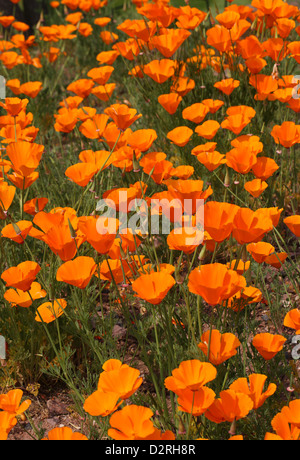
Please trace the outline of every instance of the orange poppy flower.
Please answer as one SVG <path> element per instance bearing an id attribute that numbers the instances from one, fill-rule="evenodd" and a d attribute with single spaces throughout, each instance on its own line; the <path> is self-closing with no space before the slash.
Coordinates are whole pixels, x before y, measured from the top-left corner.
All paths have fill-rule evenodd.
<path id="1" fill-rule="evenodd" d="M 72 285 L 82 289 L 86 288 L 96 270 L 97 266 L 93 258 L 85 256 L 80 256 L 72 260 L 66 262 L 59 267 L 57 271 L 56 276 L 57 281 L 61 281 Z"/>
<path id="2" fill-rule="evenodd" d="M 1 278 L 3 279 L 7 286 L 25 291 L 30 290 L 32 284 L 41 268 L 38 263 L 30 261 L 26 261 L 17 265 L 6 270 L 2 273 Z"/>
<path id="3" fill-rule="evenodd" d="M 95 24 L 101 27 L 103 27 L 110 23 L 111 22 L 111 18 L 107 17 L 98 17 L 100 18 L 96 18 L 94 21 Z"/>
<path id="4" fill-rule="evenodd" d="M 260 196 L 268 186 L 268 184 L 260 179 L 255 179 L 251 181 L 247 181 L 244 185 L 245 190 L 249 192 L 252 196 L 256 198 Z"/>
<path id="5" fill-rule="evenodd" d="M 264 50 L 266 55 L 271 57 L 272 60 L 276 62 L 280 62 L 286 57 L 287 53 L 287 45 L 288 44 L 284 43 L 283 39 L 279 37 L 280 38 L 270 38 L 264 42 L 262 44 Z"/>
<path id="6" fill-rule="evenodd" d="M 86 138 L 91 139 L 97 139 L 101 141 L 108 123 L 108 119 L 109 119 L 108 115 L 104 114 L 96 114 L 91 118 L 87 119 L 80 125 L 79 130 Z"/>
<path id="7" fill-rule="evenodd" d="M 174 278 L 165 271 L 156 272 L 149 274 L 144 274 L 132 282 L 132 288 L 135 293 L 136 291 L 136 296 L 154 305 L 160 304 L 166 296 L 172 287 L 176 284 Z"/>
<path id="8" fill-rule="evenodd" d="M 42 440 L 55 441 L 84 441 L 89 439 L 84 435 L 78 432 L 73 432 L 71 428 L 69 427 L 59 427 L 51 429 L 48 433 L 46 437 L 42 438 Z"/>
<path id="9" fill-rule="evenodd" d="M 184 76 L 175 77 L 174 75 L 172 85 L 170 89 L 171 92 L 176 92 L 179 96 L 183 97 L 195 88 L 195 80 L 192 79 L 188 77 L 182 77 Z"/>
<path id="10" fill-rule="evenodd" d="M 171 93 L 163 94 L 158 97 L 158 101 L 161 106 L 170 114 L 172 115 L 172 114 L 176 113 L 177 109 L 179 105 L 182 100 L 182 97 L 178 94 L 174 92 L 175 93 Z"/>
<path id="11" fill-rule="evenodd" d="M 265 263 L 269 264 L 270 265 L 275 268 L 280 269 L 284 263 L 288 256 L 289 255 L 285 252 L 280 252 L 282 253 L 275 253 L 270 255 L 265 259 Z"/>
<path id="12" fill-rule="evenodd" d="M 256 243 L 252 243 L 247 245 L 247 250 L 251 255 L 255 261 L 259 263 L 263 263 L 269 255 L 273 253 L 275 250 L 274 246 L 268 243 L 262 242 L 258 242 Z"/>
<path id="13" fill-rule="evenodd" d="M 235 80 L 232 78 L 227 78 L 215 83 L 214 86 L 215 87 L 220 91 L 225 94 L 229 96 L 233 91 L 236 87 L 237 88 L 240 84 L 239 80 Z"/>
<path id="14" fill-rule="evenodd" d="M 266 157 L 258 157 L 256 162 L 252 167 L 252 171 L 255 176 L 263 181 L 265 181 L 275 173 L 279 168 L 278 164 L 272 158 Z"/>
<path id="15" fill-rule="evenodd" d="M 183 118 L 198 124 L 201 123 L 209 111 L 209 110 L 208 106 L 202 103 L 195 103 L 190 106 L 186 107 L 182 112 L 182 116 Z"/>
<path id="16" fill-rule="evenodd" d="M 128 263 L 126 260 L 114 259 L 108 259 L 103 261 L 100 265 L 100 272 L 95 273 L 95 275 L 104 281 L 108 281 L 112 282 L 113 281 L 117 284 L 126 283 L 132 274 Z M 123 278 L 125 274 L 125 279 Z"/>
<path id="17" fill-rule="evenodd" d="M 11 15 L 12 16 L 8 16 L 2 15 L 4 16 L 0 16 L 0 24 L 5 28 L 9 27 L 15 20 L 15 17 Z"/>
<path id="18" fill-rule="evenodd" d="M 216 134 L 220 127 L 220 125 L 217 121 L 213 120 L 207 120 L 207 121 L 200 125 L 196 127 L 195 131 L 199 136 L 209 140 L 213 138 Z"/>
<path id="19" fill-rule="evenodd" d="M 233 132 L 234 134 L 239 135 L 244 128 L 250 123 L 251 119 L 247 116 L 244 114 L 233 114 L 235 115 L 230 115 L 225 118 L 221 124 L 222 129 L 227 129 Z"/>
<path id="20" fill-rule="evenodd" d="M 64 299 L 55 299 L 54 301 L 50 302 L 46 302 L 40 305 L 37 309 L 35 319 L 38 322 L 50 323 L 54 321 L 64 313 L 64 309 L 65 309 L 67 305 L 67 301 Z"/>
<path id="21" fill-rule="evenodd" d="M 23 32 L 25 32 L 29 30 L 30 26 L 27 24 L 21 21 L 16 21 L 12 23 L 12 27 L 18 31 Z"/>
<path id="22" fill-rule="evenodd" d="M 137 114 L 137 110 L 129 108 L 126 104 L 113 104 L 105 109 L 104 112 L 112 119 L 119 129 L 123 131 L 129 127 L 133 123 L 143 115 Z"/>
<path id="23" fill-rule="evenodd" d="M 76 164 L 71 166 L 66 169 L 65 174 L 71 181 L 82 187 L 85 187 L 90 181 L 93 178 L 97 171 L 97 166 L 93 163 L 78 163 Z"/>
<path id="24" fill-rule="evenodd" d="M 170 171 L 171 177 L 175 177 L 182 180 L 186 180 L 190 178 L 194 173 L 194 167 L 189 165 L 181 165 L 174 168 Z"/>
<path id="25" fill-rule="evenodd" d="M 166 186 L 167 185 L 170 196 L 180 201 L 183 209 L 186 215 L 191 215 L 195 214 L 200 205 L 202 207 L 202 202 L 199 203 L 199 200 L 206 200 L 213 192 L 210 185 L 205 191 L 203 188 L 204 182 L 200 180 L 186 179 L 188 180 L 176 179 L 169 179 L 165 181 Z"/>
<path id="26" fill-rule="evenodd" d="M 255 75 L 251 75 L 249 79 L 249 84 L 253 86 L 256 89 L 257 93 L 254 97 L 257 100 L 265 100 L 270 94 L 278 89 L 278 84 L 276 79 L 275 79 L 271 76 L 261 74 L 257 74 Z"/>
<path id="27" fill-rule="evenodd" d="M 286 327 L 294 329 L 296 332 L 296 334 L 300 334 L 300 310 L 296 308 L 291 310 L 285 315 L 283 324 Z"/>
<path id="28" fill-rule="evenodd" d="M 142 440 L 154 433 L 155 429 L 153 422 L 149 419 L 153 416 L 153 412 L 148 408 L 132 404 L 127 406 L 120 410 L 115 412 L 110 418 L 109 422 L 111 428 L 108 429 L 108 436 L 116 440 Z"/>
<path id="29" fill-rule="evenodd" d="M 255 335 L 252 341 L 252 344 L 263 358 L 266 360 L 272 359 L 277 353 L 283 349 L 283 346 L 287 339 L 281 335 L 277 334 L 264 333 L 260 333 Z"/>
<path id="30" fill-rule="evenodd" d="M 151 129 L 140 129 L 135 131 L 130 134 L 129 135 L 127 141 L 129 146 L 134 149 L 143 152 L 147 151 L 151 147 L 153 143 L 157 138 L 157 134 L 155 130 Z"/>
<path id="31" fill-rule="evenodd" d="M 21 403 L 23 395 L 23 391 L 19 389 L 15 389 L 8 391 L 8 393 L 0 395 L 0 409 L 9 413 L 15 416 L 24 413 L 28 408 L 31 404 L 31 400 L 27 399 Z"/>
<path id="32" fill-rule="evenodd" d="M 29 82 L 21 85 L 19 91 L 20 94 L 24 94 L 29 97 L 31 98 L 35 98 L 40 92 L 42 88 L 42 83 L 38 81 L 34 82 Z"/>
<path id="33" fill-rule="evenodd" d="M 275 393 L 277 386 L 272 383 L 269 384 L 267 390 L 263 391 L 264 386 L 267 376 L 262 374 L 257 374 L 253 373 L 248 376 L 249 381 L 248 383 L 247 378 L 240 378 L 236 380 L 231 384 L 229 388 L 237 393 L 241 393 L 245 394 L 249 396 L 253 402 L 253 409 L 257 409 L 262 406 L 266 399 Z"/>
<path id="34" fill-rule="evenodd" d="M 214 114 L 215 113 L 224 105 L 224 101 L 211 99 L 204 99 L 206 100 L 202 100 L 202 104 L 206 105 L 208 108 L 210 113 Z"/>
<path id="35" fill-rule="evenodd" d="M 99 63 L 101 64 L 112 65 L 119 55 L 120 53 L 116 50 L 113 50 L 109 51 L 104 51 L 98 54 L 96 58 Z"/>
<path id="36" fill-rule="evenodd" d="M 10 185 L 7 182 L 3 181 L 1 182 L 0 183 L 0 219 L 5 219 L 7 214 L 7 212 L 13 201 L 16 189 L 14 186 Z"/>
<path id="37" fill-rule="evenodd" d="M 253 211 L 248 208 L 240 208 L 236 214 L 234 218 L 232 236 L 237 240 L 239 244 L 252 243 L 258 242 L 269 232 L 273 229 L 273 223 L 270 217 L 267 212 L 261 213 Z"/>
<path id="38" fill-rule="evenodd" d="M 116 87 L 116 84 L 114 83 L 106 83 L 108 84 L 98 86 L 93 88 L 91 93 L 94 95 L 99 99 L 103 101 L 108 101 L 111 97 Z"/>
<path id="39" fill-rule="evenodd" d="M 256 214 L 259 215 L 266 216 L 267 214 L 270 218 L 272 222 L 274 227 L 275 227 L 278 225 L 283 208 L 279 209 L 277 208 L 279 207 L 274 207 L 270 208 L 260 208 L 256 210 Z"/>
<path id="40" fill-rule="evenodd" d="M 246 417 L 253 408 L 253 403 L 250 397 L 243 393 L 236 392 L 231 389 L 220 391 L 220 397 L 214 400 L 212 404 L 205 413 L 205 417 L 209 420 L 215 423 L 230 422 L 241 419 Z"/>
<path id="41" fill-rule="evenodd" d="M 243 274 L 249 269 L 250 265 L 250 261 L 245 261 L 241 260 L 237 261 L 238 260 L 234 259 L 232 261 L 226 264 L 227 268 L 232 269 L 230 270 L 235 270 L 238 274 L 242 275 Z M 239 292 L 236 296 L 236 297 L 239 296 Z"/>
<path id="42" fill-rule="evenodd" d="M 184 29 L 165 29 L 164 33 L 158 35 L 151 38 L 151 45 L 155 47 L 165 58 L 169 58 L 174 55 L 174 54 L 182 44 L 192 33 Z"/>
<path id="43" fill-rule="evenodd" d="M 167 243 L 170 250 L 178 250 L 183 252 L 189 254 L 193 253 L 198 246 L 202 243 L 204 236 L 203 232 L 199 230 L 192 228 L 185 227 L 181 228 L 177 228 L 171 231 L 167 238 Z"/>
<path id="44" fill-rule="evenodd" d="M 157 184 L 161 184 L 165 180 L 171 177 L 171 173 L 173 169 L 173 164 L 165 159 L 166 158 L 166 154 L 162 152 L 151 152 L 143 157 L 140 161 L 140 165 L 143 169 L 146 174 L 151 175 L 151 177 Z"/>
<path id="45" fill-rule="evenodd" d="M 233 356 L 237 354 L 237 349 L 241 344 L 237 337 L 233 334 L 229 333 L 225 333 L 221 334 L 217 329 L 213 329 L 205 332 L 201 337 L 201 342 L 197 345 L 207 357 L 208 361 L 214 365 L 218 365 L 224 362 Z"/>
<path id="46" fill-rule="evenodd" d="M 9 224 L 2 229 L 1 234 L 2 237 L 11 239 L 11 240 L 16 242 L 16 243 L 20 244 L 24 243 L 25 240 L 32 227 L 32 222 L 24 220 L 20 221 L 16 222 L 18 223 Z"/>
<path id="47" fill-rule="evenodd" d="M 46 291 L 42 289 L 40 284 L 36 282 L 33 282 L 29 291 L 23 291 L 19 289 L 8 289 L 4 294 L 4 298 L 10 303 L 11 307 L 20 306 L 18 307 L 27 308 L 32 305 L 32 300 L 43 298 L 47 295 Z"/>
<path id="48" fill-rule="evenodd" d="M 64 112 L 59 114 L 55 114 L 55 122 L 54 127 L 57 132 L 70 133 L 75 127 L 78 121 L 78 117 L 77 110 L 72 108 L 67 108 Z"/>
<path id="49" fill-rule="evenodd" d="M 143 68 L 143 72 L 153 80 L 157 83 L 161 84 L 165 82 L 174 75 L 175 71 L 175 62 L 170 59 L 162 59 L 160 60 L 153 60 L 147 64 Z"/>
<path id="50" fill-rule="evenodd" d="M 231 39 L 230 34 L 227 28 L 221 25 L 217 25 L 207 30 L 207 43 L 211 46 L 217 49 L 217 50 L 222 53 L 230 50 L 231 44 Z"/>
<path id="51" fill-rule="evenodd" d="M 296 125 L 294 122 L 286 121 L 280 125 L 275 125 L 272 130 L 271 134 L 277 144 L 281 144 L 284 148 L 289 148 L 296 144 L 296 143 L 300 143 L 300 125 Z"/>
<path id="52" fill-rule="evenodd" d="M 25 177 L 31 174 L 39 165 L 42 155 L 44 151 L 44 146 L 37 144 L 23 141 L 20 141 L 9 144 L 7 147 L 6 152 L 9 158 L 12 163 L 13 168 L 16 173 L 24 176 Z"/>
<path id="53" fill-rule="evenodd" d="M 0 440 L 7 440 L 9 434 L 12 429 L 17 423 L 18 422 L 17 418 L 13 415 L 6 411 L 0 411 Z"/>
<path id="54" fill-rule="evenodd" d="M 216 151 L 211 151 L 213 152 L 202 152 L 197 155 L 197 160 L 202 164 L 211 172 L 217 169 L 220 165 L 225 164 L 226 164 L 226 159 L 224 154 L 220 154 L 220 153 Z"/>
<path id="55" fill-rule="evenodd" d="M 112 44 L 113 43 L 117 40 L 118 40 L 119 36 L 113 32 L 107 31 L 104 31 L 100 32 L 100 37 L 103 42 L 108 45 Z"/>
<path id="56" fill-rule="evenodd" d="M 251 57 L 247 59 L 246 58 L 245 64 L 251 74 L 257 74 L 267 65 L 267 61 L 265 59 L 258 57 Z"/>
<path id="57" fill-rule="evenodd" d="M 206 362 L 202 362 L 196 358 L 191 360 L 187 360 L 180 363 L 179 367 L 172 371 L 172 376 L 167 377 L 164 382 L 166 388 L 176 394 L 180 394 L 182 390 L 189 390 L 195 392 L 202 388 L 209 382 L 215 379 L 217 374 L 216 368 L 211 364 Z"/>
<path id="58" fill-rule="evenodd" d="M 20 99 L 16 97 L 17 98 L 7 98 L 6 97 L 5 102 L 6 103 L 0 102 L 0 106 L 4 108 L 4 110 L 6 110 L 8 114 L 14 117 L 20 114 L 21 111 L 25 110 L 28 103 L 28 99 Z"/>
<path id="59" fill-rule="evenodd" d="M 134 38 L 130 38 L 123 42 L 118 42 L 112 46 L 112 48 L 118 50 L 118 51 L 122 57 L 130 61 L 133 61 L 140 52 L 141 50 L 140 46 L 139 41 Z"/>
<path id="60" fill-rule="evenodd" d="M 178 410 L 184 412 L 191 414 L 194 416 L 200 416 L 210 407 L 214 400 L 216 395 L 213 390 L 205 386 L 204 386 L 195 391 L 192 391 L 188 389 L 180 390 L 182 391 L 177 390 L 178 399 L 177 400 L 178 406 Z"/>
<path id="61" fill-rule="evenodd" d="M 116 410 L 123 401 L 119 401 L 120 398 L 118 393 L 112 392 L 104 392 L 100 390 L 97 390 L 89 396 L 85 401 L 83 407 L 86 412 L 93 416 L 101 417 L 105 417 L 116 411 Z"/>
<path id="62" fill-rule="evenodd" d="M 180 147 L 182 147 L 186 145 L 190 140 L 193 134 L 193 130 L 189 128 L 184 126 L 180 126 L 175 128 L 171 131 L 167 133 L 167 138 L 173 143 Z"/>
<path id="63" fill-rule="evenodd" d="M 140 371 L 127 365 L 121 365 L 120 368 L 118 363 L 115 363 L 113 368 L 106 366 L 102 372 L 99 377 L 97 389 L 104 392 L 113 392 L 118 394 L 120 399 L 124 400 L 128 399 L 131 395 L 135 393 L 141 385 L 143 381 L 142 377 L 140 377 Z"/>
<path id="64" fill-rule="evenodd" d="M 78 223 L 78 227 L 80 231 L 84 234 L 88 243 L 99 253 L 104 254 L 108 253 L 113 243 L 120 224 L 120 223 L 117 219 L 101 217 L 91 216 L 79 218 Z"/>
<path id="65" fill-rule="evenodd" d="M 94 86 L 94 82 L 92 80 L 88 79 L 80 79 L 76 81 L 75 81 L 68 85 L 67 90 L 72 92 L 76 94 L 78 96 L 83 98 L 83 99 L 87 98 L 90 94 Z"/>
<path id="66" fill-rule="evenodd" d="M 221 242 L 228 238 L 232 232 L 233 228 L 233 221 L 235 216 L 239 209 L 239 207 L 230 203 L 222 202 L 210 201 L 204 204 L 204 228 L 215 241 Z"/>
<path id="67" fill-rule="evenodd" d="M 203 144 L 201 144 L 193 148 L 191 152 L 193 156 L 194 155 L 197 156 L 200 154 L 207 152 L 211 152 L 215 151 L 217 144 L 216 142 L 207 142 Z"/>
<path id="68" fill-rule="evenodd" d="M 202 265 L 200 269 L 196 268 L 190 273 L 188 285 L 189 291 L 200 296 L 210 305 L 216 305 L 221 304 L 224 300 L 228 299 L 246 287 L 246 282 L 245 278 L 237 273 L 236 271 L 228 269 L 225 265 L 218 263 L 214 263 L 212 264 Z"/>
<path id="69" fill-rule="evenodd" d="M 298 237 L 300 237 L 300 215 L 294 215 L 292 216 L 286 217 L 284 220 L 284 222 L 293 234 L 297 236 Z"/>
<path id="70" fill-rule="evenodd" d="M 15 186 L 21 190 L 25 190 L 31 186 L 38 178 L 39 177 L 39 173 L 34 171 L 26 177 L 21 174 L 14 172 L 11 174 L 7 175 L 7 177 Z"/>
<path id="71" fill-rule="evenodd" d="M 87 74 L 88 78 L 89 77 L 95 82 L 100 85 L 102 85 L 106 84 L 111 75 L 114 70 L 114 66 L 104 66 L 100 67 L 92 68 Z"/>

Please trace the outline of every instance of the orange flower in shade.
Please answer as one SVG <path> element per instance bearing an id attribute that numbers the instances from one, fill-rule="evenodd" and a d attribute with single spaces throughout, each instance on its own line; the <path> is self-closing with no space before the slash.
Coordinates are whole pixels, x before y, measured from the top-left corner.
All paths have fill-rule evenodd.
<path id="1" fill-rule="evenodd" d="M 16 416 L 21 414 L 26 411 L 31 404 L 31 400 L 27 399 L 21 403 L 21 402 L 23 395 L 23 391 L 19 389 L 9 390 L 7 394 L 0 394 L 0 409 L 7 412 L 12 415 Z"/>
<path id="2" fill-rule="evenodd" d="M 295 215 L 285 218 L 283 222 L 285 223 L 292 233 L 298 237 L 300 237 L 300 215 Z"/>
<path id="3" fill-rule="evenodd" d="M 111 428 L 108 429 L 108 436 L 116 440 L 142 440 L 153 434 L 155 430 L 153 423 L 150 419 L 154 414 L 149 408 L 132 404 L 124 407 L 124 408 L 114 413 L 110 418 L 109 422 Z"/>
<path id="4" fill-rule="evenodd" d="M 117 219 L 111 218 L 100 217 L 92 216 L 88 216 L 79 218 L 78 223 L 78 227 L 85 237 L 87 242 L 99 253 L 104 254 L 108 253 L 115 239 L 120 223 Z"/>
<path id="5" fill-rule="evenodd" d="M 209 107 L 206 105 L 202 103 L 195 103 L 190 106 L 186 107 L 182 112 L 182 116 L 183 118 L 198 124 L 201 123 L 209 111 Z"/>
<path id="6" fill-rule="evenodd" d="M 194 416 L 199 416 L 203 414 L 211 405 L 215 399 L 216 394 L 213 390 L 205 386 L 203 386 L 195 391 L 187 389 L 181 390 L 177 390 L 178 399 L 177 400 L 178 406 L 178 410 L 184 412 L 191 414 Z"/>
<path id="7" fill-rule="evenodd" d="M 2 237 L 10 239 L 15 242 L 19 244 L 23 244 L 25 240 L 32 227 L 32 222 L 24 220 L 18 222 L 17 223 L 9 224 L 2 229 L 1 234 Z"/>
<path id="8" fill-rule="evenodd" d="M 294 122 L 286 121 L 280 125 L 275 125 L 272 130 L 271 134 L 277 144 L 281 144 L 284 148 L 289 148 L 296 144 L 296 143 L 300 143 L 300 125 L 296 125 Z"/>
<path id="9" fill-rule="evenodd" d="M 255 179 L 251 181 L 247 181 L 244 185 L 245 190 L 247 191 L 255 198 L 259 197 L 266 189 L 268 186 L 268 184 L 260 179 Z"/>
<path id="10" fill-rule="evenodd" d="M 11 15 L 9 16 L 8 16 L 2 15 L 4 16 L 0 16 L 0 24 L 5 28 L 9 27 L 15 20 L 15 17 Z"/>
<path id="11" fill-rule="evenodd" d="M 220 127 L 220 125 L 217 121 L 213 120 L 207 120 L 207 121 L 200 125 L 196 127 L 195 131 L 198 135 L 199 136 L 209 140 L 213 138 L 216 134 Z"/>
<path id="12" fill-rule="evenodd" d="M 216 366 L 224 362 L 233 356 L 237 354 L 237 349 L 241 344 L 237 337 L 233 334 L 229 333 L 225 333 L 221 334 L 219 330 L 215 329 L 209 330 L 202 334 L 201 341 L 198 346 L 207 357 L 209 362 Z"/>
<path id="13" fill-rule="evenodd" d="M 190 140 L 193 134 L 193 130 L 189 128 L 184 126 L 180 126 L 175 128 L 171 131 L 167 133 L 167 138 L 173 143 L 180 147 L 182 147 L 186 145 Z"/>
<path id="14" fill-rule="evenodd" d="M 70 284 L 79 288 L 84 289 L 89 283 L 96 270 L 97 266 L 93 258 L 86 256 L 80 256 L 72 260 L 66 262 L 59 267 L 57 271 L 56 276 L 57 281 L 61 281 Z"/>
<path id="15" fill-rule="evenodd" d="M 35 280 L 37 275 L 42 268 L 35 262 L 30 261 L 26 261 L 21 263 L 14 267 L 9 268 L 2 273 L 1 277 L 6 284 L 6 286 L 22 290 L 22 291 L 26 291 L 30 290 L 32 284 Z"/>
<path id="16" fill-rule="evenodd" d="M 132 283 L 132 288 L 135 293 L 136 291 L 136 296 L 154 305 L 160 304 L 166 296 L 170 290 L 175 284 L 174 278 L 165 271 L 156 272 L 149 274 L 143 274 Z"/>
<path id="17" fill-rule="evenodd" d="M 119 401 L 119 394 L 114 392 L 105 392 L 97 390 L 89 396 L 85 401 L 83 406 L 84 410 L 92 416 L 97 416 L 105 417 L 109 415 L 114 412 L 118 408 L 122 401 L 123 400 Z"/>
<path id="18" fill-rule="evenodd" d="M 191 360 L 187 360 L 180 363 L 179 367 L 172 371 L 172 376 L 167 377 L 164 382 L 166 388 L 176 394 L 180 394 L 184 390 L 189 390 L 195 392 L 199 390 L 204 387 L 207 383 L 215 379 L 217 374 L 217 370 L 212 364 L 199 361 L 201 360 L 193 359 Z"/>
<path id="19" fill-rule="evenodd" d="M 177 50 L 182 44 L 192 33 L 184 29 L 165 29 L 164 33 L 152 37 L 150 41 L 151 45 L 155 48 L 166 58 L 172 57 Z"/>
<path id="20" fill-rule="evenodd" d="M 265 181 L 275 173 L 279 168 L 278 164 L 272 158 L 264 157 L 258 157 L 256 162 L 252 167 L 252 171 L 255 176 L 263 181 Z"/>
<path id="21" fill-rule="evenodd" d="M 161 106 L 170 114 L 172 115 L 176 112 L 179 105 L 182 100 L 182 97 L 178 94 L 174 92 L 174 93 L 163 94 L 158 97 L 158 101 Z"/>
<path id="22" fill-rule="evenodd" d="M 73 130 L 76 125 L 78 121 L 78 119 L 77 110 L 76 110 L 72 108 L 67 108 L 63 113 L 57 114 L 55 115 L 55 119 L 56 121 L 54 125 L 55 130 L 58 132 L 69 133 Z"/>
<path id="23" fill-rule="evenodd" d="M 202 104 L 206 105 L 208 108 L 210 113 L 214 114 L 215 113 L 224 105 L 224 101 L 219 100 L 215 99 L 204 99 L 206 100 L 202 100 Z"/>
<path id="24" fill-rule="evenodd" d="M 225 94 L 229 96 L 233 91 L 236 87 L 237 88 L 240 84 L 239 80 L 235 80 L 232 78 L 228 78 L 215 83 L 214 86 L 215 87 L 220 91 Z"/>
<path id="25" fill-rule="evenodd" d="M 111 98 L 112 94 L 116 87 L 116 84 L 114 83 L 106 83 L 108 84 L 98 86 L 93 88 L 92 90 L 92 94 L 96 96 L 99 99 L 103 101 L 107 101 Z"/>
<path id="26" fill-rule="evenodd" d="M 172 174 L 173 166 L 171 162 L 166 160 L 167 155 L 163 152 L 151 152 L 145 155 L 140 161 L 139 163 L 143 170 L 146 174 L 151 175 L 151 177 L 156 183 L 161 184 L 163 180 L 170 178 Z"/>
<path id="27" fill-rule="evenodd" d="M 113 104 L 105 109 L 104 112 L 112 119 L 119 129 L 123 131 L 133 124 L 133 123 L 143 115 L 137 114 L 137 110 L 129 108 L 126 104 Z"/>
<path id="28" fill-rule="evenodd" d="M 202 243 L 204 236 L 203 232 L 192 227 L 190 228 L 186 227 L 181 228 L 177 228 L 171 231 L 167 238 L 167 243 L 170 250 L 178 250 L 183 252 L 189 254 L 193 253 L 198 246 Z"/>
<path id="29" fill-rule="evenodd" d="M 240 378 L 236 380 L 231 384 L 229 388 L 237 393 L 242 393 L 248 395 L 251 399 L 253 403 L 253 409 L 257 409 L 262 406 L 266 399 L 274 394 L 277 388 L 277 387 L 274 383 L 270 383 L 265 391 L 263 391 L 267 376 L 262 374 L 256 374 L 254 373 L 250 375 L 246 378 Z"/>
<path id="30" fill-rule="evenodd" d="M 56 299 L 52 302 L 46 302 L 40 305 L 37 309 L 35 319 L 38 322 L 50 323 L 54 321 L 62 315 L 67 305 L 67 301 L 64 299 Z"/>
<path id="31" fill-rule="evenodd" d="M 24 212 L 33 216 L 44 209 L 48 202 L 48 198 L 34 198 L 30 200 L 29 200 L 24 203 Z"/>
<path id="32" fill-rule="evenodd" d="M 289 255 L 285 252 L 280 252 L 282 253 L 276 253 L 272 254 L 267 257 L 266 256 L 265 263 L 266 263 L 269 265 L 270 265 L 275 268 L 280 269 L 284 263 L 288 256 Z"/>
<path id="33" fill-rule="evenodd" d="M 257 153 L 249 149 L 249 145 L 243 143 L 239 146 L 232 149 L 226 153 L 226 164 L 237 172 L 241 174 L 247 174 L 256 163 L 257 161 Z"/>
<path id="34" fill-rule="evenodd" d="M 84 435 L 78 432 L 73 432 L 71 428 L 69 427 L 58 427 L 53 429 L 48 432 L 47 437 L 42 438 L 42 440 L 51 441 L 84 441 L 89 439 Z"/>
<path id="35" fill-rule="evenodd" d="M 7 440 L 9 434 L 12 429 L 17 423 L 17 418 L 13 415 L 10 413 L 6 411 L 0 411 L 0 440 L 2 441 Z"/>
<path id="36" fill-rule="evenodd" d="M 238 274 L 242 275 L 249 269 L 250 265 L 250 261 L 243 262 L 245 261 L 242 260 L 236 261 L 238 260 L 234 259 L 232 261 L 226 264 L 227 268 L 232 269 L 230 270 L 235 270 Z M 238 296 L 240 293 L 237 294 L 237 295 Z"/>
<path id="37" fill-rule="evenodd" d="M 205 417 L 209 420 L 215 423 L 232 422 L 246 417 L 253 408 L 253 403 L 250 397 L 243 393 L 237 393 L 231 389 L 220 391 L 220 397 L 216 399 L 205 413 Z"/>
<path id="38" fill-rule="evenodd" d="M 18 307 L 27 308 L 32 305 L 32 301 L 38 299 L 43 298 L 47 295 L 46 291 L 42 289 L 40 284 L 36 282 L 33 282 L 29 291 L 23 291 L 19 289 L 8 289 L 4 294 L 4 298 L 9 302 L 11 307 L 20 306 Z"/>
<path id="39" fill-rule="evenodd" d="M 295 330 L 296 332 L 296 334 L 300 334 L 300 310 L 296 308 L 291 310 L 285 315 L 283 325 L 284 323 L 284 326 Z"/>
<path id="40" fill-rule="evenodd" d="M 228 299 L 246 287 L 246 282 L 245 278 L 237 273 L 236 271 L 228 269 L 225 265 L 218 263 L 214 263 L 212 264 L 202 265 L 200 269 L 196 268 L 190 273 L 189 278 L 188 287 L 191 292 L 202 297 L 209 305 L 216 305 L 221 304 L 224 300 Z"/>
<path id="41" fill-rule="evenodd" d="M 132 271 L 131 271 L 127 261 L 116 259 L 107 259 L 102 262 L 100 266 L 100 275 L 96 271 L 95 275 L 100 277 L 100 279 L 104 281 L 108 281 L 112 282 L 113 281 L 117 284 L 123 283 L 127 282 L 127 278 L 129 279 L 132 275 Z M 123 278 L 125 274 L 125 279 Z"/>
<path id="42" fill-rule="evenodd" d="M 162 59 L 160 60 L 154 60 L 150 62 L 143 67 L 143 72 L 153 80 L 157 83 L 161 84 L 165 82 L 174 75 L 175 71 L 175 62 L 170 59 Z"/>
<path id="43" fill-rule="evenodd" d="M 7 147 L 6 152 L 9 158 L 12 163 L 13 168 L 16 173 L 21 175 L 25 177 L 29 175 L 34 172 L 39 165 L 42 155 L 44 151 L 44 146 L 38 144 L 22 141 L 10 143 Z"/>
<path id="44" fill-rule="evenodd" d="M 262 212 L 253 211 L 248 208 L 239 208 L 239 209 L 234 218 L 232 236 L 237 240 L 239 244 L 243 244 L 248 243 L 257 242 L 261 241 L 264 236 L 273 229 L 273 223 L 268 213 L 266 212 L 262 213 Z"/>
<path id="45" fill-rule="evenodd" d="M 232 232 L 233 228 L 233 224 L 234 218 L 240 208 L 236 205 L 224 202 L 210 201 L 204 204 L 204 228 L 215 241 L 221 242 L 228 238 Z"/>
<path id="46" fill-rule="evenodd" d="M 264 333 L 256 334 L 252 340 L 252 344 L 263 358 L 266 360 L 272 359 L 277 353 L 283 349 L 283 346 L 287 339 L 281 335 L 276 334 Z"/>
<path id="47" fill-rule="evenodd" d="M 195 80 L 192 79 L 188 77 L 175 77 L 175 75 L 172 79 L 173 81 L 172 85 L 170 89 L 171 92 L 175 92 L 182 97 L 183 97 L 195 88 Z"/>
<path id="48" fill-rule="evenodd" d="M 259 263 L 263 263 L 269 255 L 273 253 L 275 250 L 274 246 L 268 243 L 264 242 L 259 242 L 255 243 L 252 243 L 247 245 L 247 250 L 251 255 L 255 261 Z"/>

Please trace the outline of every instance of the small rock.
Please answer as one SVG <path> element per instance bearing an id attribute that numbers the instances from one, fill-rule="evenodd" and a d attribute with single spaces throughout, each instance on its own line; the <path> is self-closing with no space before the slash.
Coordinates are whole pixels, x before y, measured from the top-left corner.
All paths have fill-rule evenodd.
<path id="1" fill-rule="evenodd" d="M 61 415 L 68 414 L 68 410 L 66 405 L 60 401 L 55 398 L 54 398 L 47 401 L 47 407 L 49 411 L 50 415 Z"/>

